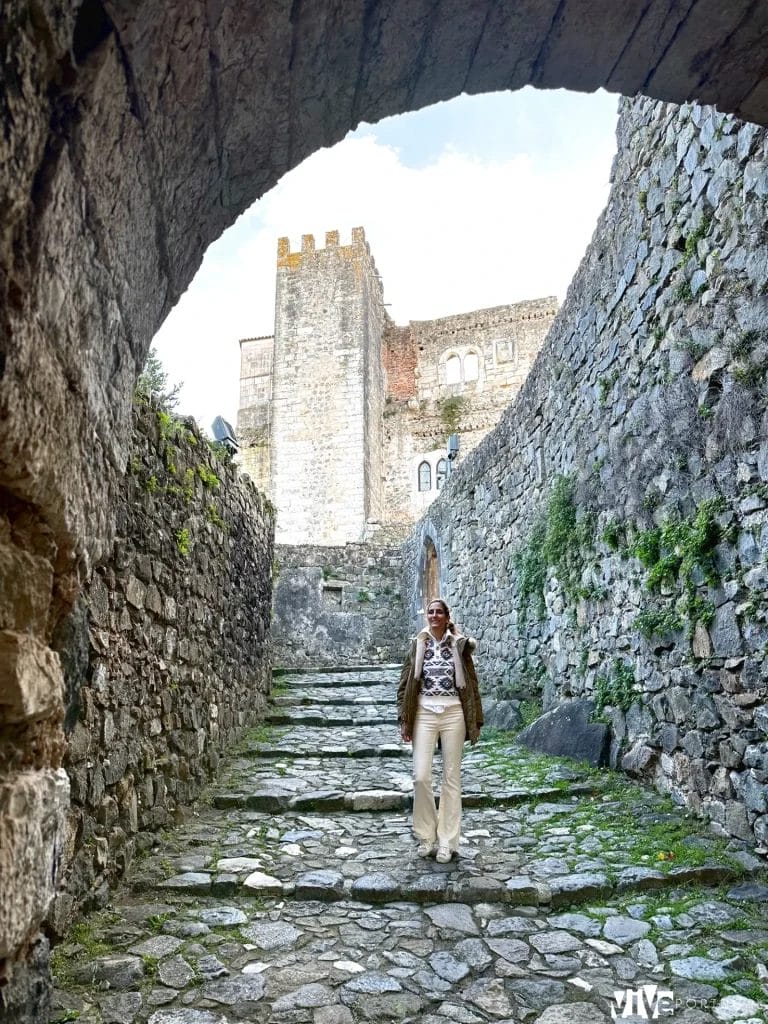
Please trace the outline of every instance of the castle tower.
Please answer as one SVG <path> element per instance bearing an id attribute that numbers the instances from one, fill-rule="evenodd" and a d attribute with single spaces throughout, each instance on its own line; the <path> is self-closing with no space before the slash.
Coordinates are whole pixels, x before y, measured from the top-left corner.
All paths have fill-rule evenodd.
<path id="1" fill-rule="evenodd" d="M 287 237 L 278 241 L 277 278 L 270 437 L 272 453 L 270 494 L 277 508 L 277 539 L 280 543 L 333 545 L 366 539 L 369 523 L 378 522 L 382 515 L 382 426 L 384 391 L 381 346 L 384 312 L 381 284 L 362 228 L 354 228 L 350 245 L 340 245 L 338 231 L 326 232 L 325 249 L 316 249 L 313 235 L 304 235 L 300 252 L 291 252 Z"/>

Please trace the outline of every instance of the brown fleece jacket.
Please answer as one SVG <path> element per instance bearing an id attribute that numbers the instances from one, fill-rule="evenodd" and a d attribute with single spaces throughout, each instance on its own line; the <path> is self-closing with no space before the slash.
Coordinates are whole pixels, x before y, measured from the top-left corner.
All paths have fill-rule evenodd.
<path id="1" fill-rule="evenodd" d="M 467 686 L 457 691 L 465 719 L 466 737 L 473 745 L 477 741 L 484 719 L 476 672 L 471 653 L 476 645 L 474 639 L 460 636 L 455 640 L 462 662 Z M 399 725 L 407 728 L 408 734 L 412 736 L 422 679 L 416 679 L 414 673 L 416 654 L 416 638 L 411 641 L 403 666 L 397 693 L 398 715 Z"/>

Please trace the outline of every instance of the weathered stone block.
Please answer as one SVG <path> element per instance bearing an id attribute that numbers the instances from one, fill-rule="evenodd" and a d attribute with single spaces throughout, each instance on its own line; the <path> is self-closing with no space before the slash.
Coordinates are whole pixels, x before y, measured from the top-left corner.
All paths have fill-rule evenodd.
<path id="1" fill-rule="evenodd" d="M 594 708 L 593 701 L 579 699 L 564 703 L 547 712 L 517 735 L 516 741 L 526 747 L 556 756 L 565 756 L 580 760 L 585 760 L 596 766 L 605 766 L 608 762 L 610 731 L 604 723 L 591 722 L 590 717 Z"/>
<path id="2" fill-rule="evenodd" d="M 53 570 L 51 564 L 44 558 L 10 545 L 0 544 L 0 628 L 5 629 L 43 633 L 46 628 L 53 587 Z"/>
<path id="3" fill-rule="evenodd" d="M 33 934 L 45 916 L 60 880 L 69 796 L 69 781 L 63 769 L 49 770 L 21 773 L 0 785 L 0 958 L 11 955 L 24 939 Z"/>
<path id="4" fill-rule="evenodd" d="M 59 656 L 31 635 L 17 633 L 6 630 L 0 633 L 0 719 L 10 723 L 46 718 L 62 710 L 62 703 L 64 682 Z"/>

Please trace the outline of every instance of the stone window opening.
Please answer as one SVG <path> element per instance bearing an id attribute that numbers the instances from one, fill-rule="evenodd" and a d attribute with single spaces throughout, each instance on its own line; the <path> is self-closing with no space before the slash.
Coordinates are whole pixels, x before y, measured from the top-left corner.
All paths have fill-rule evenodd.
<path id="1" fill-rule="evenodd" d="M 436 488 L 439 492 L 441 490 L 447 478 L 448 472 L 448 463 L 446 458 L 440 458 L 437 463 L 436 468 Z"/>
<path id="2" fill-rule="evenodd" d="M 479 355 L 475 352 L 471 351 L 465 356 L 464 363 L 464 382 L 473 382 L 479 380 L 480 372 L 480 366 Z"/>
<path id="3" fill-rule="evenodd" d="M 458 355 L 452 355 L 446 360 L 445 367 L 445 380 L 446 384 L 460 384 L 462 380 L 462 371 L 461 360 Z"/>
<path id="4" fill-rule="evenodd" d="M 418 470 L 418 488 L 419 492 L 427 492 L 431 490 L 432 486 L 432 471 L 430 463 L 426 461 L 420 463 Z"/>

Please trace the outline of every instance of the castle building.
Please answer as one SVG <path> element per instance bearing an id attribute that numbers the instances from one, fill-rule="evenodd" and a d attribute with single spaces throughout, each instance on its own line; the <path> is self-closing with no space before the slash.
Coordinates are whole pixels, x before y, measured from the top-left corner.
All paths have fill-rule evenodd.
<path id="1" fill-rule="evenodd" d="M 557 300 L 551 296 L 397 327 L 386 312 L 383 287 L 362 228 L 354 228 L 349 245 L 341 245 L 338 231 L 326 232 L 325 247 L 317 250 L 313 235 L 303 235 L 300 251 L 292 252 L 288 238 L 278 240 L 275 335 L 241 340 L 240 404 L 237 429 L 244 468 L 277 506 L 277 541 L 284 544 L 338 545 L 353 542 L 400 539 L 434 499 L 448 474 L 447 442 L 450 434 L 459 435 L 459 458 L 470 452 L 497 423 L 504 409 L 519 391 L 557 312 Z"/>

